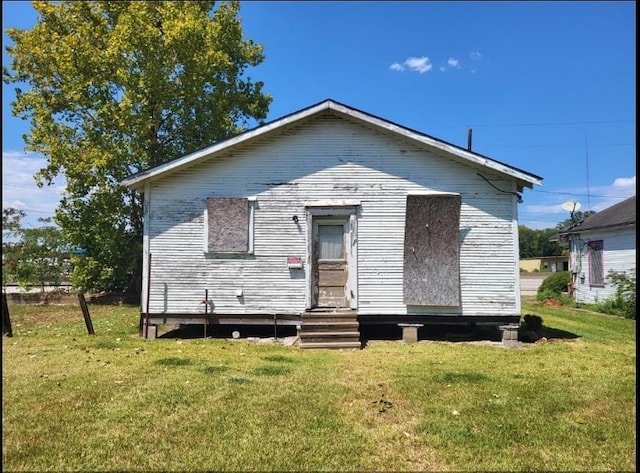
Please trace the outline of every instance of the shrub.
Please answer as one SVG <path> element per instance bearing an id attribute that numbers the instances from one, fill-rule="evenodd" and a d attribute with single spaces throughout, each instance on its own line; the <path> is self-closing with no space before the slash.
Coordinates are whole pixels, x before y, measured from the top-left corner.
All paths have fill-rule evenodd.
<path id="1" fill-rule="evenodd" d="M 616 288 L 616 294 L 597 305 L 597 310 L 604 313 L 621 316 L 630 319 L 636 319 L 636 287 L 635 270 L 631 270 L 630 273 L 610 271 L 607 277 Z"/>
<path id="2" fill-rule="evenodd" d="M 560 298 L 563 292 L 566 292 L 570 279 L 569 271 L 559 271 L 544 279 L 538 290 L 537 295 L 537 300 L 544 300 L 554 298 Z"/>

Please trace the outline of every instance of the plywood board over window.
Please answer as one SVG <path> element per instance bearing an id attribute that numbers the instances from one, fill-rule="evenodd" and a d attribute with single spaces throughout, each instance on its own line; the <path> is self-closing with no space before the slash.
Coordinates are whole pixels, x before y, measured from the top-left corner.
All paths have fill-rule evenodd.
<path id="1" fill-rule="evenodd" d="M 207 234 L 207 251 L 213 253 L 248 253 L 250 249 L 250 213 L 249 202 L 247 198 L 208 198 L 206 202 L 207 216 L 206 228 Z"/>
<path id="2" fill-rule="evenodd" d="M 407 195 L 406 206 L 404 252 L 404 303 L 410 305 L 439 306 L 448 307 L 460 305 L 459 246 L 459 228 L 461 199 L 459 195 L 449 194 L 430 194 L 426 195 Z"/>
<path id="3" fill-rule="evenodd" d="M 589 284 L 592 286 L 604 286 L 605 284 L 604 268 L 603 263 L 603 252 L 604 244 L 603 240 L 595 240 L 588 242 L 589 254 Z"/>

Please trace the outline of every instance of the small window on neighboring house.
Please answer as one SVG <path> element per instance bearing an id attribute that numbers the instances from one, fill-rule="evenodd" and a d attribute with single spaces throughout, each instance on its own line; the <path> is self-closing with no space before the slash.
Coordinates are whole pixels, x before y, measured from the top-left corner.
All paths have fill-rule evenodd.
<path id="1" fill-rule="evenodd" d="M 604 286 L 605 283 L 603 261 L 603 240 L 596 240 L 588 243 L 589 253 L 589 284 L 593 286 Z"/>
<path id="2" fill-rule="evenodd" d="M 204 225 L 204 238 L 205 252 L 221 254 L 253 254 L 253 227 L 254 199 L 242 198 L 207 198 L 206 203 Z"/>

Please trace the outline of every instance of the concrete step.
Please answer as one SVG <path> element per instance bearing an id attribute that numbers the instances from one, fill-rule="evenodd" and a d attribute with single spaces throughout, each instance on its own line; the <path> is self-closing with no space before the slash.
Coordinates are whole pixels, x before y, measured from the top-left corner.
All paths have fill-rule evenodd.
<path id="1" fill-rule="evenodd" d="M 320 321 L 325 320 L 348 321 L 357 321 L 357 311 L 338 311 L 334 312 L 318 311 L 310 311 L 302 314 L 302 321 L 314 321 L 318 320 Z"/>
<path id="2" fill-rule="evenodd" d="M 304 322 L 301 326 L 301 331 L 304 332 L 318 332 L 316 331 L 327 332 L 336 331 L 341 332 L 358 331 L 359 327 L 359 323 L 356 321 L 342 322 L 338 321 L 322 322 L 314 321 L 312 322 Z"/>
<path id="3" fill-rule="evenodd" d="M 329 319 L 304 319 L 304 317 L 301 321 L 302 325 L 306 325 L 310 326 L 314 325 L 339 324 L 353 324 L 357 325 L 360 323 L 355 319 L 333 319 L 335 318 Z"/>
<path id="4" fill-rule="evenodd" d="M 301 349 L 361 349 L 362 345 L 360 341 L 342 341 L 320 342 L 303 342 L 302 339 L 299 345 Z"/>
<path id="5" fill-rule="evenodd" d="M 301 325 L 299 335 L 300 347 L 305 349 L 312 348 L 339 349 L 344 348 L 348 349 L 363 348 L 360 341 L 359 324 L 357 317 L 357 311 L 351 310 L 344 310 L 340 311 L 313 311 L 305 312 L 302 316 Z"/>
<path id="6" fill-rule="evenodd" d="M 309 333 L 301 332 L 299 337 L 301 342 L 331 342 L 338 341 L 359 342 L 360 338 L 360 334 L 358 331 L 350 332 L 337 332 L 334 331 L 330 332 L 311 332 Z"/>

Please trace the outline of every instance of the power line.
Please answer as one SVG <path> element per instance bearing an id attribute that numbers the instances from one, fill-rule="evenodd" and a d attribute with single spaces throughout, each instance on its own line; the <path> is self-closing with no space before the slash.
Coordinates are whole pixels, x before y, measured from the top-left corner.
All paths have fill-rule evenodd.
<path id="1" fill-rule="evenodd" d="M 623 197 L 619 196 L 605 195 L 597 195 L 589 193 L 590 192 L 584 193 L 572 193 L 568 192 L 548 191 L 541 190 L 535 189 L 530 189 L 526 192 L 535 192 L 551 194 L 585 197 L 591 196 L 592 197 L 607 198 L 618 199 L 623 200 L 628 198 L 630 196 Z"/>
<path id="2" fill-rule="evenodd" d="M 7 187 L 9 187 L 19 189 L 34 190 L 38 187 L 31 187 L 18 185 L 12 184 L 3 184 L 2 188 Z"/>
<path id="3" fill-rule="evenodd" d="M 50 189 L 57 186 L 56 184 L 53 184 L 41 187 L 37 186 L 38 185 L 34 183 L 34 187 L 5 183 L 1 186 L 4 188 L 5 187 L 9 187 L 21 189 L 32 190 L 41 189 L 45 189 L 49 188 Z"/>
<path id="4" fill-rule="evenodd" d="M 495 146 L 489 145 L 485 148 L 494 148 L 498 149 L 503 148 L 577 148 L 585 146 L 582 144 L 569 145 L 571 144 L 563 145 L 543 144 L 539 145 L 535 144 L 530 144 L 526 145 L 517 145 Z M 620 143 L 618 144 L 595 144 L 589 145 L 592 147 L 632 147 L 636 145 L 633 143 Z"/>
<path id="5" fill-rule="evenodd" d="M 595 120 L 591 121 L 584 121 L 562 122 L 542 122 L 522 123 L 502 124 L 498 124 L 472 125 L 475 127 L 516 127 L 520 126 L 524 127 L 531 126 L 546 126 L 569 125 L 601 124 L 624 123 L 628 122 L 632 122 L 635 120 Z"/>
<path id="6" fill-rule="evenodd" d="M 571 125 L 607 124 L 622 123 L 631 123 L 635 120 L 628 119 L 622 120 L 602 120 L 580 121 L 556 122 L 541 122 L 521 123 L 483 124 L 449 125 L 438 127 L 441 128 L 456 128 L 463 127 L 470 128 L 468 127 L 476 128 L 480 127 L 485 128 L 493 127 L 497 128 L 510 127 L 531 127 L 548 126 Z"/>
<path id="7" fill-rule="evenodd" d="M 586 174 L 587 196 L 587 212 L 591 210 L 590 199 L 589 175 L 589 160 L 588 149 L 587 138 L 587 134 L 585 131 L 585 152 Z"/>
<path id="8" fill-rule="evenodd" d="M 27 208 L 21 208 L 16 210 L 21 210 L 25 212 L 31 212 L 45 214 L 53 214 L 55 211 L 55 209 L 50 211 L 36 210 L 37 209 Z M 12 206 L 7 206 L 10 207 Z"/>

